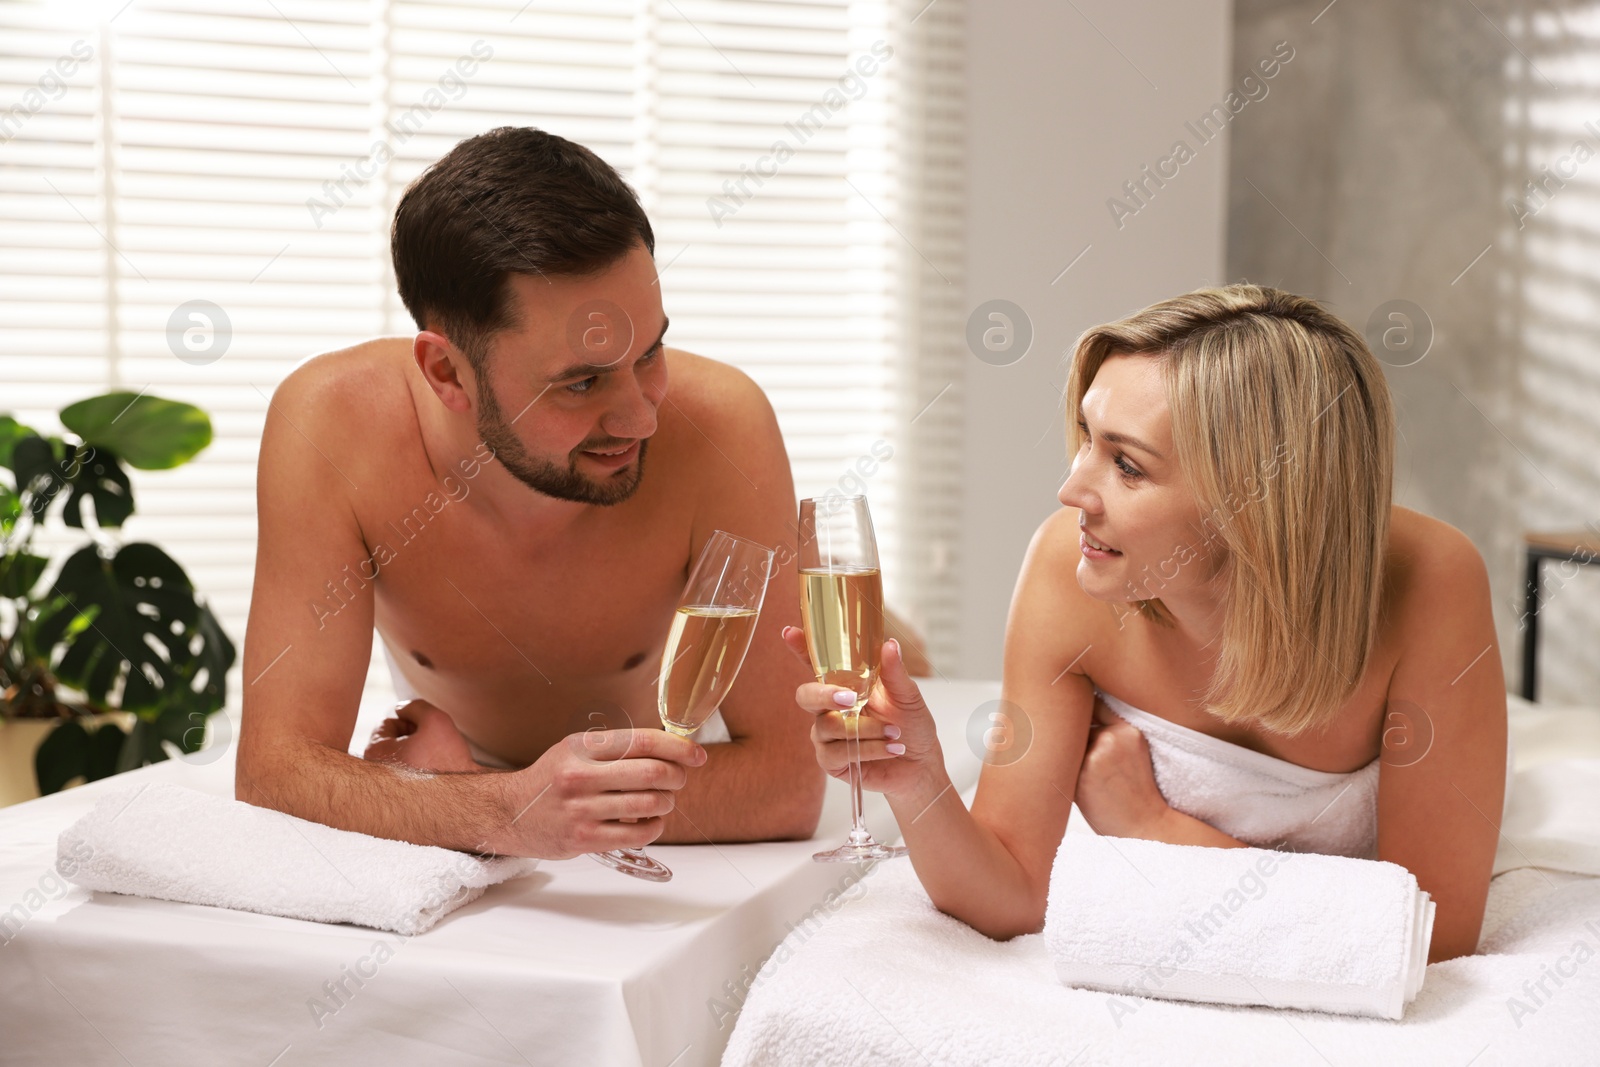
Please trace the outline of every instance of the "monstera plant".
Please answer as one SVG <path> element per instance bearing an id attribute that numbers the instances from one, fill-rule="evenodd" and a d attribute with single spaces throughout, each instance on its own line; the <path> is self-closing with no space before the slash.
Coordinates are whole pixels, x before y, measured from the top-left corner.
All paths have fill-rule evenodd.
<path id="1" fill-rule="evenodd" d="M 54 721 L 33 758 L 40 792 L 48 795 L 78 776 L 91 780 L 168 758 L 170 745 L 178 752 L 196 752 L 205 740 L 207 718 L 226 703 L 226 673 L 236 659 L 235 648 L 180 566 L 156 544 L 119 541 L 115 534 L 135 509 L 126 466 L 149 470 L 170 469 L 185 463 L 211 442 L 212 428 L 206 413 L 191 405 L 141 394 L 115 392 L 74 403 L 58 413 L 64 436 L 41 434 L 0 414 L 0 467 L 11 475 L 0 487 L 0 719 Z M 89 537 L 88 543 L 52 558 L 34 552 L 34 536 L 52 514 Z M 129 729 L 106 717 L 120 711 Z"/>

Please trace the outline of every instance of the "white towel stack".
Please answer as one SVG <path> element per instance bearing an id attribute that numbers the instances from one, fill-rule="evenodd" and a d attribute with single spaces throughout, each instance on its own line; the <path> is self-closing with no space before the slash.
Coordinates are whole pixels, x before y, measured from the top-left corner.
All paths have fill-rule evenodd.
<path id="1" fill-rule="evenodd" d="M 538 860 L 504 857 L 484 859 L 451 850 L 377 838 L 314 823 L 271 810 L 169 784 L 151 784 L 107 795 L 86 815 L 60 834 L 57 853 L 77 867 L 70 880 L 87 889 L 220 907 L 329 923 L 353 923 L 410 936 L 427 930 L 448 913 L 480 896 L 487 886 L 533 871 Z"/>
<path id="2" fill-rule="evenodd" d="M 1196 847 L 1083 834 L 1067 834 L 1057 854 L 1051 879 L 1044 936 L 1059 978 L 1067 985 L 1135 996 L 1241 1005 L 1259 1005 L 1398 1019 L 1423 985 L 1435 906 L 1408 871 L 1390 862 L 1271 850 Z"/>

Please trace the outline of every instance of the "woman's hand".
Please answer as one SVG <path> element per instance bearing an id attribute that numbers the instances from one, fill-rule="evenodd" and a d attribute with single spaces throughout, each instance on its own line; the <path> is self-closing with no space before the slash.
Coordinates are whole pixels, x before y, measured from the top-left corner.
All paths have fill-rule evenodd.
<path id="1" fill-rule="evenodd" d="M 917 789 L 927 779 L 944 774 L 944 762 L 933 719 L 914 680 L 908 675 L 898 642 L 890 640 L 883 644 L 880 677 L 855 722 L 864 789 L 891 795 Z M 847 781 L 851 744 L 846 738 L 846 716 L 841 709 L 853 706 L 858 695 L 848 688 L 814 682 L 799 686 L 795 700 L 802 709 L 815 715 L 811 736 L 819 764 L 831 776 Z M 783 630 L 784 643 L 811 669 L 803 632 L 792 625 Z"/>
<path id="2" fill-rule="evenodd" d="M 375 729 L 363 754 L 363 759 L 401 763 L 420 770 L 440 772 L 478 772 L 484 769 L 473 759 L 468 743 L 448 714 L 423 700 L 412 700 L 396 707 L 392 715 Z"/>
<path id="3" fill-rule="evenodd" d="M 1170 810 L 1156 783 L 1147 743 L 1141 731 L 1114 713 L 1096 696 L 1088 746 L 1079 771 L 1074 800 L 1091 826 L 1099 835 L 1160 840 L 1160 829 Z"/>

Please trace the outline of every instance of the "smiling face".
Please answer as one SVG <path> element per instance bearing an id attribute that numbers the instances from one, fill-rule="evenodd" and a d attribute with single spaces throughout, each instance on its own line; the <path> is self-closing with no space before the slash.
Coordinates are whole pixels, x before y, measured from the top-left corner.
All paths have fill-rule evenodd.
<path id="1" fill-rule="evenodd" d="M 478 433 L 508 472 L 537 492 L 563 500 L 600 505 L 620 504 L 639 487 L 649 438 L 657 429 L 657 410 L 667 394 L 668 376 L 662 343 L 667 326 L 653 259 L 641 243 L 613 266 L 584 278 L 513 274 L 507 282 L 519 325 L 493 334 L 479 387 Z"/>
<path id="2" fill-rule="evenodd" d="M 1080 509 L 1080 547 L 1084 555 L 1076 570 L 1083 590 L 1097 599 L 1116 602 L 1179 596 L 1205 590 L 1217 572 L 1215 549 L 1207 542 L 1201 508 L 1179 469 L 1160 359 L 1147 354 L 1114 354 L 1104 360 L 1085 393 L 1077 416 L 1082 442 L 1058 496 L 1063 505 Z"/>

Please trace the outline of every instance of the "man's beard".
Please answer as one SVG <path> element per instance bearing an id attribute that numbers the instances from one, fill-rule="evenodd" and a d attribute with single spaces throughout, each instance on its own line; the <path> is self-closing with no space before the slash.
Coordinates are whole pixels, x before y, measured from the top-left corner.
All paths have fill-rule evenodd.
<path id="1" fill-rule="evenodd" d="M 569 455 L 567 467 L 530 455 L 505 419 L 491 386 L 485 381 L 480 392 L 481 404 L 476 428 L 480 438 L 509 473 L 534 491 L 558 499 L 581 503 L 608 506 L 623 502 L 633 495 L 641 481 L 648 439 L 640 439 L 638 454 L 633 464 L 614 473 L 601 482 L 591 479 L 577 470 L 578 450 Z"/>

